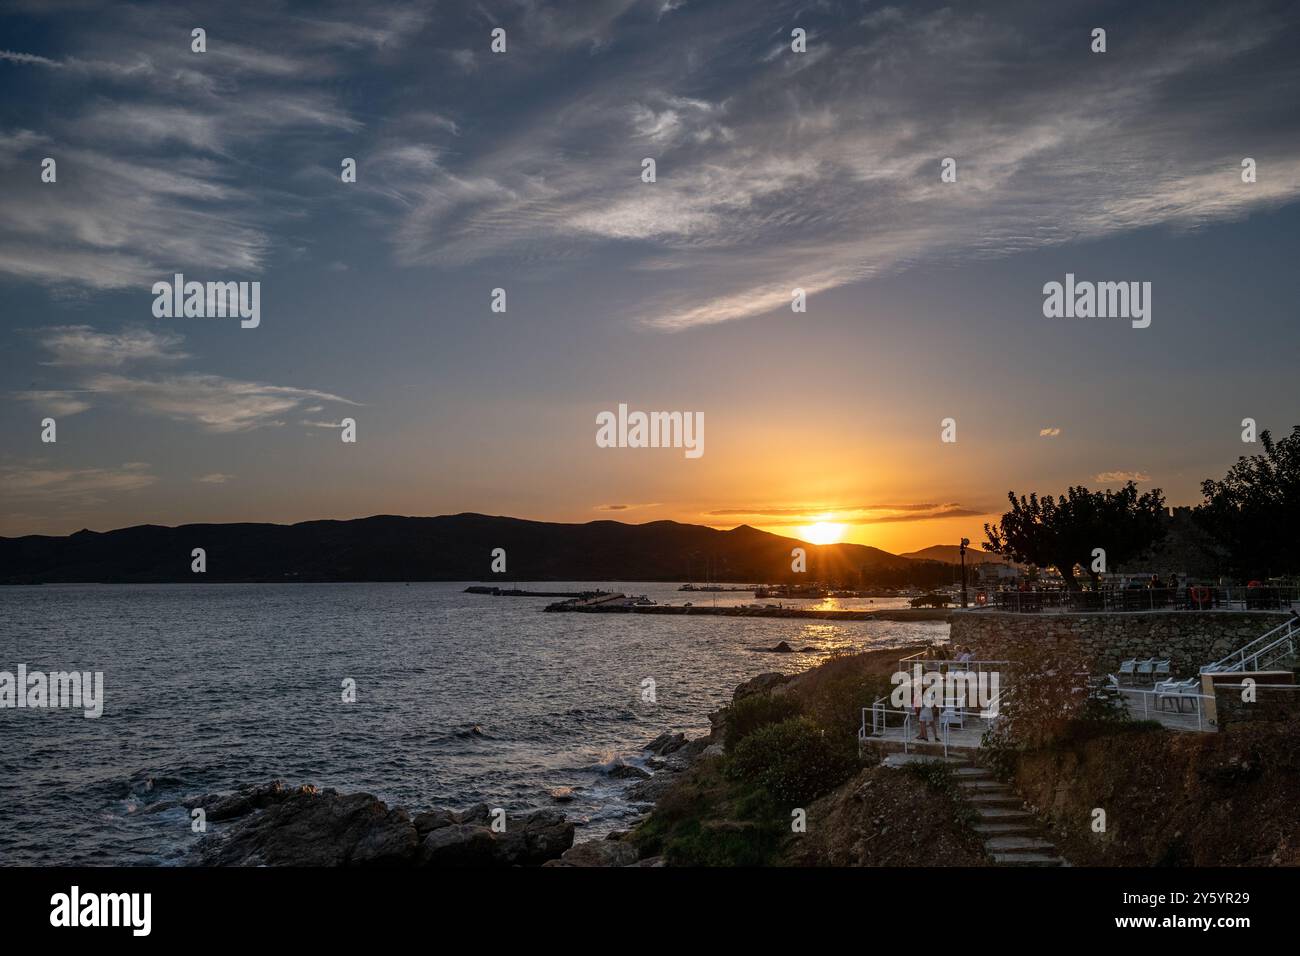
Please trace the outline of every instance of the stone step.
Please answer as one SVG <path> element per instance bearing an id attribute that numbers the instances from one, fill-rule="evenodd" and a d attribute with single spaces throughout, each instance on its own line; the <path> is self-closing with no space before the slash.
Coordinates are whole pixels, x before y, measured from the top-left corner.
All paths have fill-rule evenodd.
<path id="1" fill-rule="evenodd" d="M 1021 854 L 993 853 L 992 858 L 995 864 L 1002 865 L 1046 867 L 1060 867 L 1065 865 L 1065 861 L 1060 856 L 1045 854 L 1033 854 L 1029 853 Z"/>
<path id="2" fill-rule="evenodd" d="M 898 767 L 915 763 L 940 763 L 962 767 L 966 765 L 966 761 L 962 758 L 952 757 L 946 757 L 920 753 L 906 753 L 899 752 L 888 754 L 881 763 L 885 766 Z"/>
<path id="3" fill-rule="evenodd" d="M 998 793 L 974 793 L 966 798 L 969 803 L 977 808 L 984 806 L 997 807 L 1018 808 L 1022 806 L 1020 798 L 1009 793 L 1004 794 Z"/>
<path id="4" fill-rule="evenodd" d="M 992 778 L 992 774 L 984 768 L 971 766 L 966 766 L 955 769 L 955 773 L 959 776 L 965 778 Z"/>
<path id="5" fill-rule="evenodd" d="M 981 820 L 986 822 L 995 821 L 1032 820 L 1032 816 L 1029 812 L 1022 809 L 996 806 L 978 805 L 974 809 Z"/>
<path id="6" fill-rule="evenodd" d="M 1003 784 L 994 780 L 968 779 L 959 779 L 958 784 L 964 790 L 974 792 L 988 792 L 1011 793 L 1010 788 Z"/>
<path id="7" fill-rule="evenodd" d="M 986 836 L 1016 834 L 1033 834 L 1037 832 L 1037 825 L 1026 813 L 1026 819 L 1020 822 L 988 823 L 982 823 L 971 825 L 974 832 Z"/>
<path id="8" fill-rule="evenodd" d="M 1032 852 L 1055 853 L 1056 849 L 1053 844 L 1039 837 L 1031 835 L 1004 835 L 1002 836 L 992 836 L 985 840 L 985 847 L 991 852 L 1007 853 L 1022 852 Z"/>

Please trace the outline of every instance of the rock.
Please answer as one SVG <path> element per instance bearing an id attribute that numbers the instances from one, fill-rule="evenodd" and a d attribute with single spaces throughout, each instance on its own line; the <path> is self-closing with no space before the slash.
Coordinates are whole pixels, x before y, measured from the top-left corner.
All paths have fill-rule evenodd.
<path id="1" fill-rule="evenodd" d="M 451 811 L 453 823 L 486 826 L 491 824 L 491 808 L 481 802 L 461 812 Z"/>
<path id="2" fill-rule="evenodd" d="M 636 867 L 666 867 L 666 862 L 662 856 L 656 856 L 643 859 L 630 865 Z"/>
<path id="3" fill-rule="evenodd" d="M 578 867 L 602 867 L 627 866 L 637 863 L 639 856 L 638 851 L 631 844 L 615 840 L 594 840 L 575 845 L 563 853 L 560 859 L 562 865 Z"/>
<path id="4" fill-rule="evenodd" d="M 573 843 L 574 826 L 556 811 L 540 810 L 512 823 L 508 817 L 505 832 L 496 832 L 486 826 L 458 823 L 431 831 L 420 846 L 419 863 L 424 866 L 471 867 L 535 866 L 560 857 Z"/>
<path id="5" fill-rule="evenodd" d="M 684 734 L 679 733 L 663 732 L 646 746 L 645 750 L 658 756 L 666 756 L 685 746 L 687 742 Z"/>
<path id="6" fill-rule="evenodd" d="M 206 866 L 361 866 L 409 864 L 413 862 L 419 841 L 416 830 L 404 809 L 389 809 L 384 802 L 369 794 L 340 795 L 335 791 L 303 787 L 257 815 L 244 819 L 224 834 L 205 837 L 194 847 L 193 862 Z"/>
<path id="7" fill-rule="evenodd" d="M 561 786 L 550 789 L 548 792 L 552 799 L 558 802 L 571 802 L 575 797 L 575 793 L 573 788 L 568 786 Z"/>
<path id="8" fill-rule="evenodd" d="M 496 865 L 497 854 L 494 834 L 486 827 L 453 823 L 430 832 L 420 845 L 418 862 L 422 866 L 471 867 Z"/>
<path id="9" fill-rule="evenodd" d="M 688 758 L 694 758 L 702 754 L 713 743 L 711 737 L 700 737 L 692 740 L 687 744 L 683 751 Z"/>
<path id="10" fill-rule="evenodd" d="M 782 640 L 776 646 L 769 648 L 756 648 L 756 650 L 773 653 L 793 653 L 794 649 L 786 641 Z"/>
<path id="11" fill-rule="evenodd" d="M 264 809 L 283 802 L 290 797 L 300 793 L 316 793 L 316 788 L 309 785 L 291 789 L 284 781 L 277 780 L 265 785 L 245 787 L 233 794 L 215 798 L 215 802 L 211 802 L 214 797 L 201 798 L 208 802 L 194 806 L 203 806 L 208 822 L 218 822 L 233 819 L 246 815 L 256 810 Z"/>
<path id="12" fill-rule="evenodd" d="M 548 860 L 560 856 L 573 845 L 574 824 L 566 820 L 563 814 L 549 810 L 537 810 L 524 818 L 522 827 L 517 825 L 509 826 L 506 833 L 496 834 L 502 852 L 509 865 L 540 865 Z"/>
<path id="13" fill-rule="evenodd" d="M 717 759 L 725 756 L 725 751 L 722 745 L 714 743 L 706 747 L 699 755 L 700 759 Z"/>
<path id="14" fill-rule="evenodd" d="M 628 764 L 620 764 L 609 771 L 609 776 L 618 779 L 649 779 L 652 775 L 647 771 L 634 765 Z"/>
<path id="15" fill-rule="evenodd" d="M 755 694 L 768 693 L 774 688 L 788 682 L 792 678 L 783 674 L 772 672 L 760 674 L 738 686 L 733 694 L 733 702 Z M 709 716 L 712 724 L 713 714 Z"/>
<path id="16" fill-rule="evenodd" d="M 422 838 L 431 831 L 454 824 L 455 822 L 452 811 L 445 809 L 435 809 L 417 814 L 413 821 L 417 834 Z"/>
<path id="17" fill-rule="evenodd" d="M 655 802 L 672 787 L 677 776 L 670 773 L 660 773 L 646 780 L 640 781 L 627 788 L 624 795 L 625 799 L 638 803 L 651 803 Z"/>
<path id="18" fill-rule="evenodd" d="M 278 782 L 265 787 L 249 788 L 213 803 L 247 815 L 223 833 L 206 836 L 194 846 L 187 863 L 203 866 L 532 866 L 558 858 L 573 845 L 574 825 L 554 810 L 538 810 L 516 819 L 507 817 L 505 832 L 491 830 L 491 809 L 483 803 L 460 812 L 444 809 L 427 810 L 412 820 L 404 809 L 392 808 L 368 793 L 342 795 L 332 789 L 320 791 L 313 787 L 290 788 Z M 266 804 L 260 813 L 248 814 L 246 809 L 258 804 Z"/>

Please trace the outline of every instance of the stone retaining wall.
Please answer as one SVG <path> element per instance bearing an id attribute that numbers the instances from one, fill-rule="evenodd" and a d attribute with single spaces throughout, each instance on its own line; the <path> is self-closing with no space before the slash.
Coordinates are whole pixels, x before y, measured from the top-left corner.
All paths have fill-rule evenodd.
<path id="1" fill-rule="evenodd" d="M 1023 643 L 1074 646 L 1093 659 L 1095 672 L 1115 672 L 1123 659 L 1170 658 L 1174 676 L 1196 675 L 1200 667 L 1228 655 L 1285 621 L 1290 614 L 1273 612 L 1184 611 L 1116 613 L 1053 613 L 1019 614 L 988 610 L 954 612 L 950 630 L 952 644 L 970 646 L 978 659 L 1016 660 L 1015 649 Z"/>

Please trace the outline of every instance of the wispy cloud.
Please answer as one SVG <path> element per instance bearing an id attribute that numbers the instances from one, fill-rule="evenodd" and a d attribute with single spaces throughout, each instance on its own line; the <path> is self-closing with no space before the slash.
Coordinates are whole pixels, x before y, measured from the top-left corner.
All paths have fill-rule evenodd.
<path id="1" fill-rule="evenodd" d="M 767 526 L 797 526 L 820 520 L 828 520 L 849 525 L 871 525 L 980 515 L 986 512 L 965 507 L 957 503 L 894 503 L 842 507 L 830 506 L 791 506 L 719 509 L 704 513 L 709 517 L 744 518 Z"/>
<path id="2" fill-rule="evenodd" d="M 178 421 L 194 423 L 212 432 L 229 433 L 284 424 L 284 416 L 310 402 L 323 401 L 357 405 L 351 400 L 327 392 L 293 387 L 269 385 L 202 373 L 186 373 L 155 378 L 142 378 L 105 374 L 92 377 L 84 386 L 91 392 L 120 399 L 135 409 Z"/>
<path id="3" fill-rule="evenodd" d="M 32 404 L 39 412 L 57 417 L 65 417 L 74 415 L 90 409 L 92 405 L 83 392 L 69 390 L 43 389 L 33 389 L 14 393 L 15 398 Z"/>
<path id="4" fill-rule="evenodd" d="M 187 354 L 178 349 L 184 337 L 170 332 L 156 332 L 141 328 L 130 328 L 114 333 L 98 332 L 88 325 L 51 326 L 37 333 L 41 346 L 53 354 L 53 360 L 42 364 L 54 366 L 76 366 L 117 367 L 129 362 L 148 361 L 169 361 L 187 358 Z"/>
<path id="5" fill-rule="evenodd" d="M 1061 433 L 1061 428 L 1052 426 L 1054 427 L 1045 427 L 1040 429 L 1039 434 L 1040 437 L 1058 437 Z"/>
<path id="6" fill-rule="evenodd" d="M 1147 482 L 1151 480 L 1151 476 L 1140 471 L 1112 471 L 1096 474 L 1095 480 L 1104 484 L 1117 484 L 1132 481 L 1136 483 Z"/>
<path id="7" fill-rule="evenodd" d="M 54 467 L 42 462 L 0 466 L 0 484 L 4 485 L 7 495 L 24 500 L 37 499 L 53 503 L 98 504 L 105 500 L 105 496 L 129 492 L 148 487 L 157 481 L 148 463 L 128 462 L 116 467 L 71 469 Z"/>

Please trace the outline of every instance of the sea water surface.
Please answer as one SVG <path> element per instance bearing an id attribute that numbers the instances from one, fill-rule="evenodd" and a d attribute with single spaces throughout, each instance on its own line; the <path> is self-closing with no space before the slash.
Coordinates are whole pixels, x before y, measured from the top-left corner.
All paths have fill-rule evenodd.
<path id="1" fill-rule="evenodd" d="M 577 799 L 563 806 L 584 839 L 626 826 L 646 809 L 622 799 L 628 782 L 607 776 L 616 761 L 640 762 L 644 744 L 663 730 L 707 733 L 707 714 L 728 701 L 735 685 L 763 671 L 805 670 L 836 650 L 871 649 L 947 637 L 947 624 L 611 614 L 543 614 L 552 599 L 466 595 L 462 583 L 258 585 L 79 585 L 0 588 L 0 671 L 103 671 L 104 715 L 88 720 L 80 710 L 0 709 L 0 865 L 177 864 L 195 839 L 186 809 L 149 812 L 159 802 L 278 779 L 373 794 L 411 811 L 484 802 L 516 812 L 553 805 L 550 788 L 574 787 Z M 675 584 L 510 584 L 549 592 L 604 588 L 649 596 L 660 603 L 731 604 L 753 602 L 751 593 L 680 593 Z M 902 599 L 784 602 L 788 605 L 858 608 L 900 606 Z M 759 653 L 782 639 L 813 653 Z M 343 681 L 356 681 L 356 703 L 342 703 Z M 642 701 L 643 679 L 654 679 L 656 703 Z"/>

